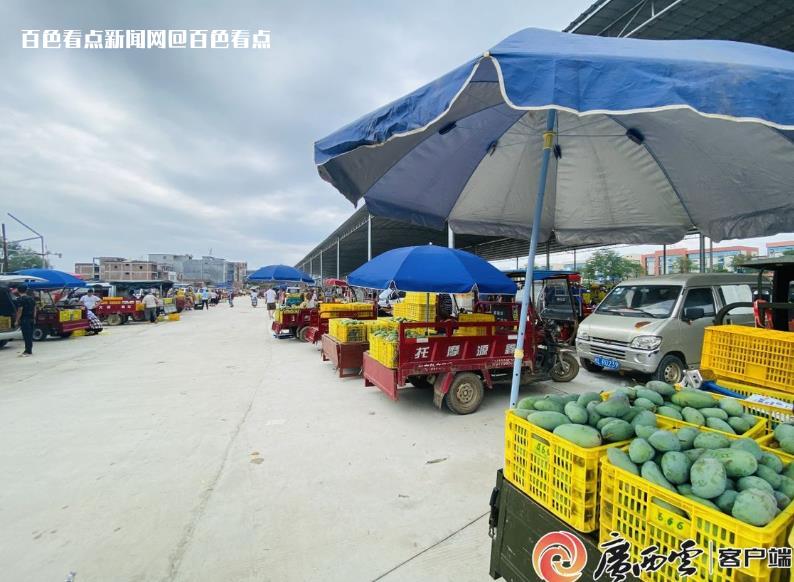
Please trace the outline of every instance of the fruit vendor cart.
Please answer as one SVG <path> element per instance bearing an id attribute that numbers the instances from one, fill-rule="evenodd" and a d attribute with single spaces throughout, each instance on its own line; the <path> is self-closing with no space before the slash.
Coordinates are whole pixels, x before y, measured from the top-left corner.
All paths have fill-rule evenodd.
<path id="1" fill-rule="evenodd" d="M 142 303 L 138 300 L 133 298 L 112 296 L 102 297 L 102 301 L 94 310 L 95 314 L 104 322 L 111 326 L 123 325 L 131 319 L 142 320 Z"/>
<path id="2" fill-rule="evenodd" d="M 85 308 L 76 306 L 63 306 L 50 303 L 46 303 L 47 292 L 40 292 L 40 304 L 37 310 L 33 337 L 34 341 L 40 341 L 49 336 L 64 338 L 70 337 L 76 330 L 89 330 L 90 324 L 85 312 Z"/>
<path id="3" fill-rule="evenodd" d="M 85 308 L 74 299 L 68 299 L 69 290 L 77 289 L 85 286 L 85 282 L 68 273 L 52 269 L 35 269 L 20 270 L 14 274 L 30 276 L 41 279 L 27 284 L 34 291 L 37 301 L 37 310 L 35 324 L 33 332 L 33 340 L 40 341 L 49 336 L 65 338 L 80 330 L 90 330 L 91 326 L 85 312 Z"/>
<path id="4" fill-rule="evenodd" d="M 329 321 L 338 318 L 346 318 L 360 320 L 372 320 L 377 318 L 378 312 L 377 303 L 359 302 L 351 303 L 323 303 L 316 309 L 310 310 L 308 325 L 298 330 L 298 339 L 312 343 L 317 343 L 329 330 Z"/>
<path id="5" fill-rule="evenodd" d="M 275 311 L 274 319 L 271 325 L 271 329 L 277 338 L 297 337 L 305 342 L 305 329 L 315 320 L 317 308 L 282 307 Z"/>
<path id="6" fill-rule="evenodd" d="M 382 341 L 376 336 L 370 338 L 370 351 L 363 356 L 363 375 L 366 386 L 376 386 L 394 401 L 399 399 L 399 390 L 410 385 L 418 387 L 434 387 L 434 405 L 440 408 L 445 401 L 450 410 L 458 414 L 468 414 L 476 411 L 483 401 L 485 388 L 491 389 L 497 379 L 509 379 L 516 352 L 520 353 L 517 344 L 518 321 L 446 321 L 431 323 L 398 323 L 396 342 Z M 522 382 L 545 379 L 566 382 L 572 380 L 578 372 L 578 366 L 570 349 L 554 343 L 541 326 L 533 327 L 535 334 L 527 334 L 523 347 Z"/>
<path id="7" fill-rule="evenodd" d="M 356 376 L 360 375 L 363 365 L 363 360 L 365 352 L 369 349 L 369 341 L 352 341 L 344 342 L 337 338 L 329 334 L 323 334 L 321 340 L 321 352 L 323 361 L 330 361 L 337 371 L 340 378 Z"/>

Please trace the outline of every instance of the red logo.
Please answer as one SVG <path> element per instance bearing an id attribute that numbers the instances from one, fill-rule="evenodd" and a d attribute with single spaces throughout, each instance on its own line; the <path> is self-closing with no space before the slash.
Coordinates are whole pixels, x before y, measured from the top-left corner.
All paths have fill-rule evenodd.
<path id="1" fill-rule="evenodd" d="M 546 533 L 534 546 L 532 559 L 535 572 L 543 580 L 547 582 L 574 582 L 579 579 L 587 561 L 587 551 L 583 543 L 578 536 L 564 531 Z"/>

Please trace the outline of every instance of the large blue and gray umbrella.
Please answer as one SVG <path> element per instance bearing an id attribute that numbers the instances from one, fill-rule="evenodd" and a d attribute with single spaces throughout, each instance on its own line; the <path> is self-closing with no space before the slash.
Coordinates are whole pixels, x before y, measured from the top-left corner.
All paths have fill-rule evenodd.
<path id="1" fill-rule="evenodd" d="M 467 293 L 473 290 L 487 294 L 516 294 L 516 284 L 504 274 L 482 258 L 464 251 L 442 247 L 429 245 L 398 248 L 388 251 L 374 258 L 348 275 L 348 283 L 355 286 L 379 289 L 394 288 L 404 291 Z"/>
<path id="2" fill-rule="evenodd" d="M 455 232 L 530 238 L 527 280 L 531 280 L 537 243 L 555 236 L 561 243 L 675 243 L 693 226 L 714 240 L 768 235 L 794 229 L 794 55 L 786 51 L 727 41 L 655 41 L 593 37 L 530 29 L 512 35 L 491 50 L 408 95 L 348 125 L 315 144 L 315 159 L 321 176 L 353 202 L 365 197 L 370 213 L 442 229 L 447 222 Z M 516 402 L 521 354 L 517 350 L 511 404 Z M 522 342 L 527 313 L 522 312 L 519 346 Z"/>
<path id="3" fill-rule="evenodd" d="M 314 284 L 314 280 L 311 276 L 300 270 L 290 266 L 284 265 L 268 265 L 257 270 L 246 278 L 250 281 L 290 282 L 301 282 L 309 284 Z"/>

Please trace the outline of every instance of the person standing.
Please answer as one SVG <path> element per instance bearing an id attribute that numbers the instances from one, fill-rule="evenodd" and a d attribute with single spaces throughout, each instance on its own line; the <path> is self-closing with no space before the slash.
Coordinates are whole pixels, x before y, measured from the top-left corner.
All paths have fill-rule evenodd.
<path id="1" fill-rule="evenodd" d="M 258 299 L 258 291 L 253 289 L 250 291 L 251 303 L 252 307 L 255 308 L 257 307 Z"/>
<path id="2" fill-rule="evenodd" d="M 269 288 L 265 293 L 265 297 L 267 306 L 268 314 L 271 319 L 273 318 L 273 314 L 276 308 L 277 295 L 273 288 Z"/>
<path id="3" fill-rule="evenodd" d="M 37 308 L 36 301 L 32 290 L 27 287 L 27 285 L 22 284 L 17 287 L 17 290 L 20 295 L 14 301 L 16 309 L 16 326 L 21 327 L 25 347 L 20 356 L 25 357 L 32 355 L 33 332 L 35 325 L 35 320 Z"/>
<path id="4" fill-rule="evenodd" d="M 234 306 L 234 302 L 233 304 L 234 298 L 234 291 L 233 289 L 229 291 L 228 302 L 229 302 L 229 306 L 233 308 Z"/>
<path id="5" fill-rule="evenodd" d="M 80 303 L 89 311 L 93 313 L 94 309 L 102 302 L 102 298 L 96 295 L 93 289 L 89 288 L 88 292 L 80 298 Z"/>
<path id="6" fill-rule="evenodd" d="M 150 323 L 156 323 L 157 321 L 158 299 L 150 289 L 144 296 L 142 300 L 144 307 L 145 319 L 149 319 Z"/>
<path id="7" fill-rule="evenodd" d="M 209 310 L 210 293 L 208 289 L 204 287 L 201 291 L 202 309 L 204 310 Z"/>

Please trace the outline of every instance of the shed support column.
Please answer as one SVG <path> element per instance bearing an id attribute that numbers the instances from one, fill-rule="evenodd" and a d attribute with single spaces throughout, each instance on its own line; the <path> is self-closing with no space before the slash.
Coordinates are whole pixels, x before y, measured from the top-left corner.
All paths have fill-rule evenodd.
<path id="1" fill-rule="evenodd" d="M 576 271 L 577 271 L 577 257 L 576 250 L 574 247 L 573 252 L 573 270 Z"/>
<path id="2" fill-rule="evenodd" d="M 713 273 L 713 242 L 711 238 L 709 238 L 709 271 Z"/>
<path id="3" fill-rule="evenodd" d="M 340 240 L 341 240 L 338 236 L 337 240 L 336 257 L 336 278 L 339 279 L 340 277 Z"/>
<path id="4" fill-rule="evenodd" d="M 660 273 L 661 275 L 667 274 L 667 245 L 663 245 L 662 254 L 662 263 Z"/>
<path id="5" fill-rule="evenodd" d="M 368 214 L 367 227 L 367 259 L 369 262 L 372 258 L 372 216 Z"/>
<path id="6" fill-rule="evenodd" d="M 321 249 L 319 256 L 319 264 L 321 284 L 322 284 L 323 274 L 323 252 Z"/>
<path id="7" fill-rule="evenodd" d="M 448 247 L 454 249 L 455 247 L 455 235 L 450 226 L 448 224 Z"/>
<path id="8" fill-rule="evenodd" d="M 705 242 L 705 238 L 703 234 L 699 232 L 699 273 L 706 273 L 706 259 Z"/>
<path id="9" fill-rule="evenodd" d="M 550 241 L 547 241 L 546 246 L 546 269 L 550 271 Z"/>

